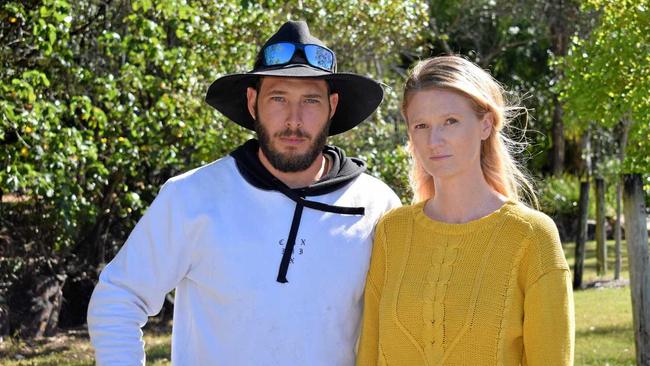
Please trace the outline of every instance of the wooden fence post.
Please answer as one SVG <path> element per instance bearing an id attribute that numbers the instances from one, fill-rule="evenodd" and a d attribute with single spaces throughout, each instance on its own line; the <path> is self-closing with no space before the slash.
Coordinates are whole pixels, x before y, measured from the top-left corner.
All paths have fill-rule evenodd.
<path id="1" fill-rule="evenodd" d="M 648 237 L 643 184 L 643 177 L 639 174 L 627 174 L 624 178 L 624 212 L 627 242 L 633 317 L 633 323 L 635 335 L 636 357 L 637 365 L 650 365 L 650 262 L 648 250 Z"/>
<path id="2" fill-rule="evenodd" d="M 605 182 L 603 177 L 596 177 L 595 182 L 596 215 L 596 229 L 595 236 L 596 242 L 597 270 L 597 274 L 601 277 L 607 276 L 607 254 L 606 233 L 605 202 Z"/>
<path id="3" fill-rule="evenodd" d="M 585 181 L 580 182 L 579 211 L 578 224 L 578 231 L 576 236 L 575 259 L 573 285 L 574 289 L 580 289 L 582 286 L 584 262 L 585 260 L 585 246 L 587 238 L 587 227 L 590 183 L 588 179 Z"/>

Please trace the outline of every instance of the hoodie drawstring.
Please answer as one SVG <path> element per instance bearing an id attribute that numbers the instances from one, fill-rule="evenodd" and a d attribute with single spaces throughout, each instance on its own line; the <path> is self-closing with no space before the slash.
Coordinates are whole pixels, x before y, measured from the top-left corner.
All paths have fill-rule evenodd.
<path id="1" fill-rule="evenodd" d="M 340 214 L 364 215 L 365 211 L 365 207 L 347 207 L 330 205 L 318 202 L 305 200 L 304 197 L 297 195 L 289 189 L 280 188 L 280 191 L 286 196 L 296 202 L 296 207 L 294 213 L 287 243 L 283 254 L 278 273 L 277 282 L 282 283 L 288 283 L 286 276 L 293 253 L 298 230 L 300 225 L 303 208 L 307 207 L 321 211 L 330 212 Z"/>

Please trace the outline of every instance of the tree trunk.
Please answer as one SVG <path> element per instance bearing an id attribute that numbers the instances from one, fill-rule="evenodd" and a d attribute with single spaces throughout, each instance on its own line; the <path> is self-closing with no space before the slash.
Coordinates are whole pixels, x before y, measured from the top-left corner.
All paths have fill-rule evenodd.
<path id="1" fill-rule="evenodd" d="M 40 257 L 27 259 L 23 262 L 23 268 L 11 274 L 15 279 L 6 292 L 7 300 L 4 313 L 9 316 L 8 323 L 10 334 L 23 338 L 37 338 L 53 335 L 58 325 L 58 321 L 63 299 L 62 290 L 67 278 L 59 264 L 49 259 Z"/>
<path id="2" fill-rule="evenodd" d="M 7 283 L 0 284 L 0 343 L 2 343 L 4 337 L 10 335 L 10 320 L 11 316 L 10 309 L 9 305 L 7 301 L 7 285 Z M 0 271 L 6 272 L 2 265 L 0 263 Z M 1 262 L 4 259 L 0 259 Z"/>
<path id="3" fill-rule="evenodd" d="M 632 303 L 633 323 L 635 335 L 636 357 L 637 365 L 650 365 L 650 262 L 648 250 L 648 237 L 645 207 L 645 200 L 643 186 L 643 177 L 639 174 L 629 174 L 624 177 L 624 209 L 626 233 L 626 239 L 628 250 L 628 257 Z"/>
<path id="4" fill-rule="evenodd" d="M 585 257 L 585 247 L 587 236 L 587 224 L 588 216 L 589 198 L 590 184 L 588 180 L 580 182 L 579 210 L 578 223 L 578 230 L 576 238 L 575 255 L 574 274 L 573 285 L 574 289 L 580 289 L 582 285 L 583 270 Z"/>
<path id="5" fill-rule="evenodd" d="M 565 149 L 564 125 L 562 117 L 563 113 L 562 106 L 557 95 L 553 95 L 552 136 L 552 172 L 554 176 L 558 176 L 564 171 Z"/>
<path id="6" fill-rule="evenodd" d="M 623 188 L 620 179 L 617 183 L 616 190 L 616 218 L 614 230 L 615 244 L 615 259 L 614 280 L 620 280 L 620 275 L 622 263 L 621 244 L 621 212 L 622 190 Z"/>
<path id="7" fill-rule="evenodd" d="M 602 277 L 607 274 L 607 255 L 605 219 L 605 186 L 604 179 L 600 177 L 595 179 L 596 197 L 596 231 L 595 235 L 596 239 L 597 269 L 597 274 Z"/>
<path id="8" fill-rule="evenodd" d="M 622 235 L 621 230 L 621 205 L 623 190 L 622 181 L 622 177 L 619 177 L 617 184 L 616 208 L 615 237 L 615 249 L 616 253 L 615 272 L 614 278 L 616 280 L 620 279 L 620 275 L 622 263 L 621 252 L 621 239 Z M 620 138 L 618 142 L 618 157 L 620 165 L 622 166 L 625 158 L 625 153 L 631 122 L 631 120 L 626 116 L 620 120 L 620 130 L 621 128 Z"/>
<path id="9" fill-rule="evenodd" d="M 31 297 L 31 306 L 29 310 L 28 316 L 21 325 L 20 330 L 21 337 L 28 338 L 39 338 L 45 336 L 52 336 L 56 331 L 58 324 L 58 319 L 63 299 L 62 289 L 66 279 L 66 275 L 50 276 L 52 277 L 40 276 L 36 278 L 35 287 L 29 290 L 27 295 Z"/>
<path id="10" fill-rule="evenodd" d="M 574 23 L 572 20 L 576 14 L 574 5 L 569 2 L 560 0 L 562 1 L 551 1 L 546 8 L 546 16 L 549 27 L 551 44 L 550 48 L 554 56 L 563 57 L 567 55 L 570 37 L 574 32 Z M 562 104 L 560 103 L 558 94 L 553 94 L 553 101 L 552 128 L 552 164 L 551 171 L 554 176 L 558 176 L 564 171 L 565 149 L 565 142 Z M 555 68 L 553 77 L 557 79 L 562 79 L 563 75 L 559 69 Z"/>
<path id="11" fill-rule="evenodd" d="M 438 16 L 437 14 L 433 14 L 433 9 L 435 8 L 434 4 L 434 0 L 430 0 L 428 1 L 430 11 L 429 18 L 428 27 L 432 34 L 434 38 L 431 40 L 433 45 L 433 41 L 438 42 L 440 46 L 446 54 L 453 54 L 453 52 L 446 39 L 446 38 L 440 36 L 444 33 L 439 29 L 437 22 L 436 16 Z"/>
<path id="12" fill-rule="evenodd" d="M 114 194 L 117 190 L 124 177 L 124 172 L 118 171 L 109 177 L 109 183 L 105 188 L 102 194 L 103 198 L 99 204 L 99 212 L 94 221 L 89 222 L 87 226 L 82 230 L 74 245 L 68 249 L 79 257 L 84 261 L 98 267 L 106 262 L 105 243 L 101 236 L 110 228 L 111 221 L 110 208 L 114 205 L 115 201 Z"/>

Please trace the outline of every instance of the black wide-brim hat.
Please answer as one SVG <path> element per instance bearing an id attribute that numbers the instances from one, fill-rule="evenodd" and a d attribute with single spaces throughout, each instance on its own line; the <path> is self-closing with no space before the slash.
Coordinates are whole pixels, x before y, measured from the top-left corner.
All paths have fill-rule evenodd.
<path id="1" fill-rule="evenodd" d="M 368 77 L 352 73 L 331 72 L 311 66 L 302 58 L 295 56 L 288 64 L 280 66 L 265 66 L 262 61 L 262 51 L 260 51 L 253 70 L 247 73 L 229 74 L 214 81 L 209 88 L 206 97 L 206 102 L 236 123 L 250 130 L 254 130 L 254 120 L 248 110 L 246 91 L 248 87 L 254 86 L 259 78 L 265 76 L 273 77 L 310 78 L 324 79 L 331 85 L 332 91 L 339 94 L 338 104 L 330 125 L 329 136 L 334 135 L 350 130 L 362 122 L 373 113 L 383 99 L 383 90 L 379 83 Z M 314 44 L 326 47 L 323 42 L 312 36 L 306 23 L 302 21 L 288 21 L 263 45 L 262 50 L 267 46 L 281 42 L 288 42 L 302 44 Z"/>

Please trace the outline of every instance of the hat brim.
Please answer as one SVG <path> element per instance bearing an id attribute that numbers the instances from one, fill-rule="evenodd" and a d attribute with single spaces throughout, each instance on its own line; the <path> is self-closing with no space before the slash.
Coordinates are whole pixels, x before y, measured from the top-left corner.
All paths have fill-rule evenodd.
<path id="1" fill-rule="evenodd" d="M 352 73 L 332 73 L 305 65 L 298 64 L 272 69 L 268 69 L 244 73 L 226 75 L 214 81 L 209 88 L 206 97 L 206 102 L 236 123 L 250 130 L 254 130 L 254 121 L 248 110 L 246 92 L 247 87 L 252 86 L 258 78 L 265 76 L 300 78 L 316 78 L 333 81 L 335 92 L 339 94 L 339 102 L 331 123 L 329 132 L 330 136 L 342 133 L 353 128 L 362 122 L 373 113 L 383 99 L 383 89 L 376 81 L 364 76 Z"/>

